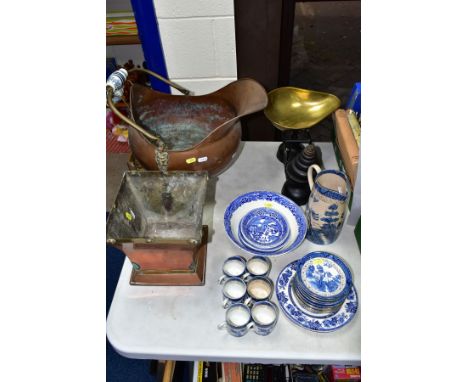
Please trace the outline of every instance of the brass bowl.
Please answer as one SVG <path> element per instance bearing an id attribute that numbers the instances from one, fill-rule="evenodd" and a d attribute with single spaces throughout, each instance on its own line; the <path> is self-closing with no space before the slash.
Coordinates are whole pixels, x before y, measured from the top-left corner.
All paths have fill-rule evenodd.
<path id="1" fill-rule="evenodd" d="M 340 101 L 336 96 L 327 93 L 292 87 L 282 87 L 273 90 L 268 93 L 268 104 L 264 111 L 267 118 L 272 122 L 274 126 L 281 130 L 294 129 L 301 129 L 308 128 L 315 125 L 340 107 Z"/>

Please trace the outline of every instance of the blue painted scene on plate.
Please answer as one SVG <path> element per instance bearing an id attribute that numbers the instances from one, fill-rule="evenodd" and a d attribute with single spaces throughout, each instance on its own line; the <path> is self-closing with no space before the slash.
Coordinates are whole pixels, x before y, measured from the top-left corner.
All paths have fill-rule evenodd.
<path id="1" fill-rule="evenodd" d="M 271 209 L 263 208 L 259 208 L 248 213 L 242 220 L 242 230 L 245 234 L 247 239 L 261 245 L 273 245 L 281 241 L 285 241 L 288 230 L 287 224 L 284 218 L 278 212 Z"/>
<path id="2" fill-rule="evenodd" d="M 313 288 L 322 292 L 333 292 L 337 290 L 341 285 L 342 279 L 341 275 L 337 274 L 333 274 L 329 271 L 332 269 L 332 265 L 325 261 L 326 270 L 322 265 L 311 265 L 306 271 L 306 278 L 307 280 Z"/>

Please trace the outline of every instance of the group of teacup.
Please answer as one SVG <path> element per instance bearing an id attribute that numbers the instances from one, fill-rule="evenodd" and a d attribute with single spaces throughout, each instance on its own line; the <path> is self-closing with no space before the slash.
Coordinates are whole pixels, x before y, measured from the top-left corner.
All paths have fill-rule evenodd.
<path id="1" fill-rule="evenodd" d="M 274 287 L 274 283 L 268 276 L 271 270 L 272 264 L 270 260 L 266 257 L 260 256 L 255 256 L 247 260 L 241 256 L 232 256 L 225 260 L 222 270 L 223 274 L 218 281 L 222 286 L 222 290 L 223 300 L 222 305 L 226 310 L 226 318 L 224 322 L 217 327 L 220 329 L 226 329 L 228 333 L 234 336 L 239 337 L 243 336 L 252 328 L 257 335 L 266 335 L 270 334 L 276 325 L 279 313 L 278 307 L 270 301 L 273 294 Z"/>

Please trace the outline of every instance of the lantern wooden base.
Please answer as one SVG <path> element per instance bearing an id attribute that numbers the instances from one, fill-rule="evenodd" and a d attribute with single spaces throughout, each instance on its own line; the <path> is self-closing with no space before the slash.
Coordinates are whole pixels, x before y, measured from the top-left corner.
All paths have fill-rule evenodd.
<path id="1" fill-rule="evenodd" d="M 187 286 L 196 285 L 204 285 L 205 281 L 206 257 L 207 253 L 208 227 L 204 225 L 202 228 L 202 239 L 201 244 L 194 249 L 193 254 L 193 261 L 192 266 L 184 269 L 171 269 L 164 266 L 164 270 L 159 269 L 149 270 L 140 270 L 140 271 L 133 269 L 130 280 L 130 285 L 146 285 L 144 286 L 171 285 Z M 165 256 L 171 256 L 171 253 L 166 253 Z"/>

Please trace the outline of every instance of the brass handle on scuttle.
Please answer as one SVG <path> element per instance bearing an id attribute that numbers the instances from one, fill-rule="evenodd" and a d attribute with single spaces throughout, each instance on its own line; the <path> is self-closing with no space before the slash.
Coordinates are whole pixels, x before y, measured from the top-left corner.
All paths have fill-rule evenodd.
<path id="1" fill-rule="evenodd" d="M 114 95 L 123 95 L 123 89 L 129 73 L 137 71 L 144 72 L 156 78 L 181 92 L 185 95 L 192 95 L 193 93 L 189 90 L 169 80 L 150 70 L 142 68 L 135 68 L 128 71 L 124 69 L 120 69 L 111 74 L 108 79 L 106 85 L 106 97 L 109 108 L 123 121 L 134 128 L 146 137 L 153 141 L 156 141 L 161 148 L 165 148 L 165 143 L 159 135 L 153 134 L 140 126 L 132 120 L 119 111 L 115 105 L 113 99 Z"/>

